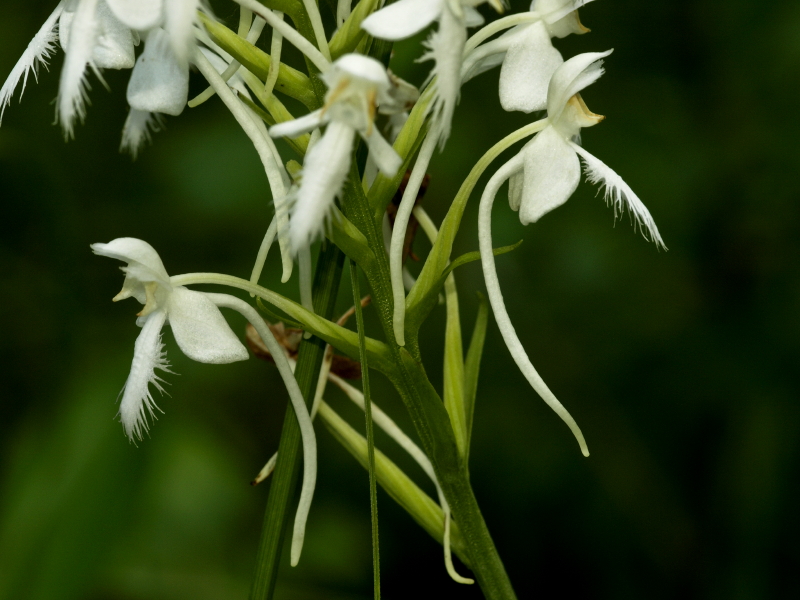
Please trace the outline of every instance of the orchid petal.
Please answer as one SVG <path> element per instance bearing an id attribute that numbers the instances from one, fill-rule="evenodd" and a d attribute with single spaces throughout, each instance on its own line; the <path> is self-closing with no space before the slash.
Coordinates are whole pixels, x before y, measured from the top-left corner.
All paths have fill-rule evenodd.
<path id="1" fill-rule="evenodd" d="M 482 26 L 485 22 L 485 20 L 481 14 L 474 8 L 468 5 L 463 7 L 464 19 L 464 23 L 466 27 L 470 28 Z"/>
<path id="2" fill-rule="evenodd" d="M 98 0 L 80 0 L 69 28 L 70 33 L 68 48 L 61 74 L 57 104 L 58 108 L 58 116 L 66 137 L 72 137 L 75 118 L 83 120 L 86 111 L 85 107 L 88 97 L 85 76 L 86 66 L 91 62 L 97 34 L 97 22 L 96 9 Z"/>
<path id="3" fill-rule="evenodd" d="M 522 202 L 524 186 L 524 173 L 522 169 L 509 177 L 508 184 L 509 184 L 508 193 L 508 197 L 510 208 L 515 211 L 518 211 Z"/>
<path id="4" fill-rule="evenodd" d="M 14 67 L 0 90 L 0 125 L 2 120 L 5 109 L 10 103 L 15 89 L 22 78 L 22 88 L 20 92 L 20 100 L 24 91 L 28 77 L 32 73 L 38 80 L 37 73 L 39 64 L 47 65 L 47 61 L 54 51 L 57 38 L 56 24 L 63 11 L 64 2 L 62 0 L 51 14 L 33 38 Z"/>
<path id="5" fill-rule="evenodd" d="M 224 364 L 248 359 L 248 352 L 232 330 L 216 305 L 203 293 L 176 286 L 172 291 L 167 302 L 167 311 L 169 322 L 178 345 L 187 357 L 199 362 L 213 364 Z"/>
<path id="6" fill-rule="evenodd" d="M 392 177 L 396 174 L 403 162 L 401 158 L 394 149 L 374 127 L 371 134 L 363 136 L 368 145 L 370 151 L 369 156 L 374 162 L 379 170 L 387 177 Z"/>
<path id="7" fill-rule="evenodd" d="M 321 126 L 325 120 L 321 109 L 319 109 L 299 118 L 272 126 L 269 130 L 270 136 L 274 138 L 281 137 L 285 137 L 296 138 Z"/>
<path id="8" fill-rule="evenodd" d="M 563 38 L 571 34 L 581 35 L 589 32 L 589 29 L 582 25 L 577 10 L 565 14 L 565 16 L 553 22 L 547 22 L 547 27 L 552 37 Z"/>
<path id="9" fill-rule="evenodd" d="M 129 263 L 135 262 L 150 270 L 153 274 L 151 281 L 158 281 L 164 283 L 169 283 L 169 277 L 157 252 L 148 242 L 135 238 L 126 237 L 124 238 L 117 238 L 108 243 L 96 243 L 91 245 L 92 251 L 96 254 Z"/>
<path id="10" fill-rule="evenodd" d="M 544 109 L 547 103 L 548 85 L 554 73 L 564 62 L 560 52 L 552 46 L 551 37 L 544 23 L 540 21 L 523 28 L 515 37 L 507 53 L 501 69 L 499 87 L 500 101 L 504 110 L 509 111 L 517 110 L 527 113 Z"/>
<path id="11" fill-rule="evenodd" d="M 162 310 L 157 310 L 145 319 L 140 333 L 135 342 L 134 355 L 130 372 L 123 389 L 118 416 L 129 439 L 142 439 L 143 435 L 149 428 L 148 417 L 155 419 L 155 410 L 160 410 L 156 405 L 149 387 L 151 383 L 162 393 L 164 391 L 159 382 L 163 381 L 155 373 L 155 368 L 171 373 L 161 338 L 161 331 L 166 319 L 166 313 Z"/>
<path id="12" fill-rule="evenodd" d="M 95 254 L 112 258 L 128 263 L 122 270 L 126 275 L 122 289 L 113 300 L 117 301 L 133 296 L 142 304 L 146 304 L 148 299 L 145 285 L 149 283 L 157 283 L 166 290 L 171 289 L 168 275 L 157 252 L 147 242 L 134 238 L 118 238 L 107 244 L 100 243 L 92 244 L 91 248 Z"/>
<path id="13" fill-rule="evenodd" d="M 555 71 L 550 82 L 547 95 L 547 102 L 548 118 L 553 122 L 557 121 L 570 98 L 600 78 L 604 72 L 602 59 L 611 54 L 613 50 L 604 52 L 586 53 L 578 55 L 569 59 Z"/>
<path id="14" fill-rule="evenodd" d="M 633 218 L 636 226 L 640 227 L 645 238 L 654 242 L 657 246 L 666 250 L 665 245 L 652 216 L 644 204 L 619 175 L 597 158 L 577 144 L 569 143 L 572 147 L 583 159 L 585 173 L 588 181 L 593 184 L 599 184 L 604 193 L 604 198 L 608 206 L 613 204 L 615 219 L 627 207 Z"/>
<path id="15" fill-rule="evenodd" d="M 133 159 L 137 158 L 139 150 L 146 142 L 151 142 L 151 134 L 160 130 L 161 126 L 161 119 L 159 114 L 145 111 L 141 111 L 131 108 L 123 128 L 122 137 L 120 148 L 121 152 L 127 151 L 132 155 Z"/>
<path id="16" fill-rule="evenodd" d="M 524 189 L 519 211 L 521 224 L 525 225 L 535 222 L 548 212 L 565 203 L 576 189 L 580 179 L 580 164 L 576 152 L 553 127 L 547 127 L 534 138 L 526 147 L 523 154 L 524 166 Z"/>
<path id="17" fill-rule="evenodd" d="M 442 11 L 439 23 L 439 27 L 425 43 L 429 50 L 420 60 L 435 60 L 435 65 L 429 76 L 430 80 L 435 77 L 436 96 L 431 108 L 435 125 L 439 134 L 440 147 L 443 146 L 449 136 L 454 111 L 459 99 L 461 83 L 461 71 L 464 49 L 466 42 L 466 31 L 461 21 L 448 8 Z"/>
<path id="18" fill-rule="evenodd" d="M 169 35 L 173 51 L 179 63 L 183 65 L 187 65 L 190 50 L 194 42 L 193 31 L 200 0 L 168 0 L 164 6 L 164 28 Z"/>
<path id="19" fill-rule="evenodd" d="M 131 29 L 140 30 L 140 31 L 149 29 L 161 23 L 162 19 L 163 0 L 106 0 L 109 6 L 119 20 Z"/>
<path id="20" fill-rule="evenodd" d="M 381 39 L 395 41 L 404 39 L 417 33 L 435 21 L 443 11 L 444 5 L 444 0 L 400 0 L 372 14 L 363 21 L 361 27 L 374 37 Z"/>
<path id="21" fill-rule="evenodd" d="M 150 31 L 147 37 L 144 51 L 137 60 L 131 76 L 127 90 L 127 100 L 131 107 L 143 111 L 164 113 L 175 116 L 180 115 L 187 103 L 189 75 L 188 66 L 181 65 L 170 46 L 167 33 L 162 29 L 157 28 Z"/>
<path id="22" fill-rule="evenodd" d="M 375 85 L 380 92 L 387 92 L 391 85 L 385 66 L 379 61 L 370 57 L 354 53 L 349 53 L 338 58 L 327 72 L 321 76 L 329 88 L 336 88 L 341 80 L 352 78 L 361 79 Z"/>
<path id="23" fill-rule="evenodd" d="M 118 20 L 104 1 L 100 0 L 97 7 L 97 37 L 92 56 L 92 62 L 97 68 L 124 69 L 132 68 L 135 63 L 134 40 L 131 30 Z"/>
<path id="24" fill-rule="evenodd" d="M 296 202 L 291 209 L 290 230 L 291 245 L 294 253 L 311 242 L 322 233 L 326 220 L 329 216 L 336 196 L 340 193 L 349 171 L 354 135 L 354 130 L 349 126 L 333 121 L 328 126 L 325 133 L 306 155 L 302 172 L 302 179 Z"/>

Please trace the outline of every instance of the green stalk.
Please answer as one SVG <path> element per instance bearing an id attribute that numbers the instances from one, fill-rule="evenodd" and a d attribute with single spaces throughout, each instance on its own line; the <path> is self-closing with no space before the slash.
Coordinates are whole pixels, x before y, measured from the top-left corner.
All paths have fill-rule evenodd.
<path id="1" fill-rule="evenodd" d="M 368 463 L 370 494 L 373 558 L 373 583 L 375 600 L 380 600 L 380 575 L 377 486 L 375 460 L 374 431 L 372 416 L 372 407 L 369 380 L 369 369 L 367 359 L 363 312 L 356 264 L 349 260 L 354 300 L 355 313 L 359 338 L 359 352 L 362 370 L 362 384 L 365 408 L 366 434 L 368 454 Z"/>
<path id="2" fill-rule="evenodd" d="M 363 233 L 374 252 L 376 261 L 365 272 L 372 288 L 373 305 L 377 310 L 390 351 L 397 366 L 389 376 L 400 395 L 409 412 L 426 453 L 432 461 L 437 477 L 463 534 L 473 570 L 486 598 L 490 600 L 512 600 L 516 597 L 507 574 L 485 523 L 470 485 L 466 464 L 459 452 L 449 417 L 441 399 L 429 381 L 422 365 L 419 349 L 415 343 L 402 348 L 395 343 L 392 325 L 393 305 L 388 258 L 383 250 L 383 242 L 379 227 L 379 221 L 364 194 L 355 166 L 346 184 L 343 200 L 345 214 Z"/>
<path id="3" fill-rule="evenodd" d="M 294 411 L 288 406 L 286 413 L 278 451 L 278 460 L 272 479 L 256 561 L 256 567 L 249 600 L 269 600 L 273 596 L 286 527 L 291 517 L 289 510 L 291 501 L 296 491 L 300 462 L 300 431 Z M 315 312 L 328 320 L 332 317 L 336 298 L 341 278 L 344 256 L 338 248 L 330 244 L 321 251 L 315 274 L 313 293 Z M 301 342 L 295 376 L 309 407 L 313 400 L 326 342 L 316 337 Z"/>

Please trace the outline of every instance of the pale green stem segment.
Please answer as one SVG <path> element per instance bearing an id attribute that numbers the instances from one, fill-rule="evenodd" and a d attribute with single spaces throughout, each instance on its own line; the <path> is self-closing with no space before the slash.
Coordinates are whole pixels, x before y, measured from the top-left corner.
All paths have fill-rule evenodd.
<path id="1" fill-rule="evenodd" d="M 536 12 L 525 12 L 507 16 L 496 20 L 486 25 L 468 39 L 466 43 L 463 56 L 465 57 L 486 40 L 492 36 L 500 32 L 515 26 L 535 22 L 541 19 L 540 15 Z"/>
<path id="2" fill-rule="evenodd" d="M 371 514 L 373 561 L 373 578 L 374 600 L 380 600 L 380 563 L 377 495 L 377 485 L 375 461 L 374 431 L 369 379 L 369 367 L 366 346 L 363 313 L 358 275 L 358 269 L 355 262 L 349 260 L 355 312 L 359 341 L 359 354 L 362 372 L 362 382 L 366 428 Z"/>
<path id="3" fill-rule="evenodd" d="M 458 295 L 454 275 L 452 271 L 447 277 L 444 284 L 446 303 L 446 316 L 443 399 L 451 421 L 460 455 L 465 457 L 468 452 L 468 437 L 465 405 L 464 374 L 464 365 L 463 348 Z M 438 235 L 438 230 L 429 216 L 423 208 L 418 206 L 414 210 L 414 214 L 421 227 L 433 245 Z"/>
<path id="4" fill-rule="evenodd" d="M 289 394 L 301 431 L 303 447 L 304 465 L 301 493 L 295 520 L 291 549 L 291 565 L 296 566 L 301 555 L 305 534 L 306 524 L 316 483 L 317 461 L 316 441 L 311 419 L 301 391 L 294 376 L 293 371 L 281 347 L 265 322 L 254 308 L 240 299 L 226 294 L 207 293 L 207 297 L 218 306 L 234 309 L 241 313 L 253 326 L 270 351 Z"/>
<path id="5" fill-rule="evenodd" d="M 171 277 L 170 280 L 173 285 L 193 285 L 202 284 L 221 285 L 236 288 L 256 295 L 274 306 L 302 324 L 304 328 L 342 351 L 352 358 L 357 360 L 359 356 L 358 334 L 308 311 L 299 304 L 277 293 L 239 278 L 228 275 L 213 273 L 190 273 Z M 384 343 L 368 337 L 365 342 L 372 366 L 388 376 L 394 376 L 397 367 L 390 350 Z"/>
<path id="6" fill-rule="evenodd" d="M 320 404 L 323 400 L 323 396 L 329 379 L 333 356 L 333 349 L 331 345 L 326 345 L 320 370 L 314 399 L 312 404 L 311 413 L 310 412 L 312 421 L 316 417 Z"/>
<path id="7" fill-rule="evenodd" d="M 403 283 L 403 250 L 408 223 L 420 188 L 438 141 L 438 135 L 429 134 L 423 143 L 406 187 L 396 214 L 390 246 L 390 272 L 394 304 L 393 327 L 396 341 L 399 346 L 405 346 L 405 322 L 406 300 L 405 291 Z"/>
<path id="8" fill-rule="evenodd" d="M 240 37 L 246 37 L 250 29 L 253 17 L 253 13 L 248 9 L 240 7 L 239 22 L 238 30 L 237 32 Z"/>
<path id="9" fill-rule="evenodd" d="M 251 10 L 256 14 L 264 19 L 275 31 L 279 31 L 283 37 L 301 51 L 314 65 L 320 72 L 324 72 L 330 67 L 330 60 L 311 43 L 296 30 L 283 20 L 278 18 L 272 11 L 256 0 L 233 0 L 242 6 Z M 327 51 L 327 42 L 325 46 Z"/>
<path id="10" fill-rule="evenodd" d="M 574 419 L 549 389 L 532 364 L 516 333 L 506 309 L 500 288 L 492 249 L 491 226 L 491 212 L 495 197 L 498 191 L 508 178 L 522 168 L 522 158 L 517 156 L 502 166 L 489 180 L 481 198 L 479 210 L 479 243 L 484 276 L 489 298 L 499 330 L 515 362 L 532 387 L 551 408 L 568 426 L 577 440 L 584 456 L 589 457 L 589 452 L 583 434 Z"/>
<path id="11" fill-rule="evenodd" d="M 443 544 L 445 519 L 442 508 L 413 482 L 404 472 L 379 450 L 375 450 L 376 474 L 378 481 L 387 493 L 422 527 L 436 540 Z M 319 415 L 328 429 L 334 436 L 364 467 L 368 469 L 367 440 L 362 436 L 337 414 L 323 401 L 320 406 Z M 454 522 L 450 530 L 453 549 L 462 561 L 469 566 L 470 562 L 466 554 L 464 540 Z"/>
<path id="12" fill-rule="evenodd" d="M 250 29 L 245 30 L 245 34 L 242 33 L 243 24 L 243 18 L 247 12 L 251 18 L 253 14 L 245 9 L 241 9 L 239 31 L 239 36 L 247 40 L 248 43 L 255 44 L 262 33 L 265 21 L 258 16 Z M 213 87 L 210 87 L 193 99 L 188 101 L 187 105 L 191 108 L 197 107 L 212 97 L 215 92 Z M 241 63 L 234 58 L 226 69 L 221 75 L 222 79 L 226 82 L 240 69 Z M 249 18 L 246 22 L 249 23 Z"/>
<path id="13" fill-rule="evenodd" d="M 337 27 L 341 28 L 351 13 L 352 0 L 338 0 L 337 5 L 336 19 Z"/>
<path id="14" fill-rule="evenodd" d="M 410 320 L 409 331 L 417 332 L 427 314 L 425 301 L 431 291 L 438 283 L 442 273 L 447 266 L 452 250 L 452 246 L 460 224 L 468 199 L 481 176 L 496 157 L 516 143 L 542 130 L 548 123 L 547 119 L 542 119 L 526 126 L 510 134 L 498 142 L 479 159 L 463 182 L 442 223 L 439 233 L 413 289 L 409 292 L 406 302 L 406 312 Z"/>
<path id="15" fill-rule="evenodd" d="M 285 179 L 286 175 L 281 162 L 276 158 L 279 154 L 261 119 L 241 103 L 238 98 L 199 49 L 195 49 L 194 56 L 194 62 L 203 75 L 231 112 L 243 130 L 249 137 L 260 157 L 268 179 L 276 207 L 276 213 L 279 219 L 278 226 L 280 233 L 281 229 L 281 217 L 286 215 L 280 204 L 285 200 L 286 194 Z M 286 248 L 282 247 L 283 276 L 282 281 L 287 281 L 291 275 L 292 269 L 292 258 L 287 244 Z"/>
<path id="16" fill-rule="evenodd" d="M 315 40 L 320 51 L 327 61 L 331 63 L 331 56 L 319 9 L 316 0 L 303 0 L 304 5 L 313 29 Z"/>
<path id="17" fill-rule="evenodd" d="M 247 98 L 241 97 L 242 101 L 261 116 L 264 121 L 271 125 L 293 120 L 293 116 L 279 99 L 274 94 L 268 94 L 265 86 L 258 77 L 248 70 L 242 70 L 241 75 L 247 86 L 268 112 L 268 117 L 253 103 L 248 102 Z M 293 148 L 300 156 L 304 156 L 307 151 L 310 139 L 310 134 L 304 134 L 294 138 L 284 138 L 285 142 Z"/>
<path id="18" fill-rule="evenodd" d="M 273 217 L 260 246 L 254 266 L 250 278 L 250 282 L 257 285 L 267 258 L 270 249 L 275 239 L 277 231 L 277 217 Z M 252 293 L 249 296 L 254 297 Z"/>
<path id="19" fill-rule="evenodd" d="M 316 388 L 315 395 L 311 408 L 310 417 L 313 422 L 319 409 L 320 404 L 323 400 L 324 391 L 330 374 L 330 370 L 333 356 L 332 347 L 328 344 L 325 349 Z M 269 477 L 274 470 L 277 463 L 278 452 L 275 452 L 251 483 L 251 485 L 257 485 Z M 287 357 L 294 373 L 296 366 L 296 361 Z"/>
<path id="20" fill-rule="evenodd" d="M 246 70 L 260 77 L 262 81 L 266 80 L 272 63 L 270 55 L 245 40 L 223 25 L 211 19 L 203 13 L 198 13 L 198 17 L 211 39 L 244 66 Z M 298 100 L 310 110 L 318 109 L 318 102 L 310 81 L 307 75 L 280 62 L 278 79 L 275 87 L 279 91 Z"/>
<path id="21" fill-rule="evenodd" d="M 264 93 L 267 98 L 272 94 L 279 74 L 283 41 L 283 37 L 278 30 L 273 29 L 270 51 L 271 61 L 267 77 L 264 88 Z M 275 11 L 276 18 L 283 20 L 285 14 L 279 11 Z"/>

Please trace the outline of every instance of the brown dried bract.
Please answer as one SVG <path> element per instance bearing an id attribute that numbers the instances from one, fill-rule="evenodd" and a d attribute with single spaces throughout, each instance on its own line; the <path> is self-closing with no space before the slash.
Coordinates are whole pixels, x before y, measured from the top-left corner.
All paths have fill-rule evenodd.
<path id="1" fill-rule="evenodd" d="M 271 324 L 265 321 L 278 342 L 285 350 L 289 358 L 296 361 L 300 342 L 303 336 L 303 330 L 292 328 L 287 328 L 283 323 Z M 334 354 L 332 359 L 331 372 L 344 379 L 352 380 L 361 378 L 362 374 L 360 363 L 349 358 Z M 246 343 L 256 357 L 274 363 L 272 355 L 256 330 L 251 324 L 247 324 L 246 331 Z"/>

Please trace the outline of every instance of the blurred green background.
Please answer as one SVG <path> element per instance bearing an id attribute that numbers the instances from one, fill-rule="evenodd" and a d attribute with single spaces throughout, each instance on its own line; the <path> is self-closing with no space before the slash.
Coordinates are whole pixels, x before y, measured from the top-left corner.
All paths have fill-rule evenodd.
<path id="1" fill-rule="evenodd" d="M 530 389 L 513 364 L 492 321 L 478 394 L 471 467 L 475 490 L 520 598 L 581 594 L 590 598 L 800 598 L 797 502 L 798 494 L 800 231 L 796 102 L 800 72 L 800 5 L 792 0 L 663 2 L 601 0 L 581 10 L 592 34 L 555 41 L 565 55 L 614 48 L 605 76 L 582 95 L 591 109 L 609 118 L 583 134 L 584 146 L 620 173 L 652 211 L 670 251 L 660 253 L 614 214 L 585 182 L 566 205 L 528 228 L 499 200 L 493 213 L 496 246 L 525 239 L 520 249 L 497 260 L 509 311 L 534 364 L 583 428 L 593 456 L 584 460 L 568 430 Z M 247 140 L 217 100 L 170 119 L 136 161 L 118 153 L 128 73 L 106 72 L 111 94 L 93 77 L 88 119 L 68 144 L 52 122 L 61 56 L 6 112 L 0 135 L 0 263 L 2 398 L 0 405 L 0 599 L 111 600 L 246 598 L 269 484 L 251 488 L 248 483 L 276 448 L 287 398 L 274 368 L 256 360 L 222 366 L 196 364 L 179 353 L 169 333 L 164 336 L 176 376 L 159 404 L 165 412 L 138 448 L 127 442 L 115 417 L 115 399 L 127 375 L 136 334 L 134 302 L 110 303 L 122 282 L 117 263 L 91 255 L 88 244 L 125 236 L 142 237 L 157 247 L 170 273 L 216 271 L 247 277 L 272 211 L 263 170 Z M 320 476 L 301 566 L 282 569 L 278 598 L 346 599 L 372 596 L 367 473 L 320 427 Z M 472 163 L 494 142 L 531 118 L 499 109 L 495 70 L 465 85 L 447 153 L 434 159 L 425 207 L 438 222 Z M 479 598 L 479 591 L 449 581 L 438 546 L 382 493 L 379 498 L 384 596 L 432 595 Z M 0 4 L 0 78 L 4 78 L 57 1 L 5 0 Z M 444 307 L 436 309 L 422 341 L 428 371 L 440 386 Z M 475 263 L 458 271 L 465 331 L 470 332 L 483 276 Z M 412 62 L 420 54 L 419 37 L 397 45 L 397 73 L 420 84 L 430 65 Z M 471 199 L 455 252 L 476 250 L 477 196 Z M 402 405 L 383 378 L 376 377 L 375 401 L 407 426 Z M 261 282 L 296 298 L 296 279 L 281 287 L 274 256 Z M 326 397 L 359 428 L 362 417 L 332 388 Z M 377 442 L 422 484 L 425 478 L 384 437 Z M 233 5 L 217 3 L 219 16 L 235 21 Z"/>

